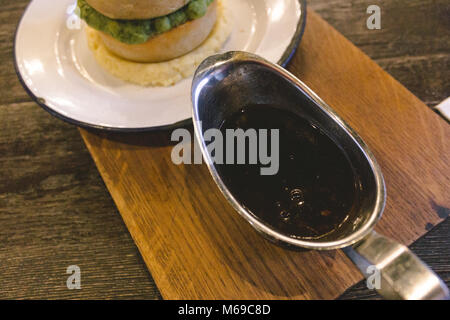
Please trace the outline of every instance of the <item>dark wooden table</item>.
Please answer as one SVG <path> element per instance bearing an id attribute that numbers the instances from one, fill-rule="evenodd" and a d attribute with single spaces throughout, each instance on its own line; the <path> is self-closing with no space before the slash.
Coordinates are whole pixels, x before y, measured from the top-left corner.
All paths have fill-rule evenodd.
<path id="1" fill-rule="evenodd" d="M 15 74 L 12 56 L 14 30 L 29 0 L 0 0 L 0 121 L 0 299 L 159 299 L 160 295 L 92 161 L 76 128 L 52 117 L 32 102 L 20 85 Z M 310 6 L 432 108 L 450 94 L 450 5 L 448 0 L 387 0 L 383 1 L 365 0 L 309 0 Z M 411 248 L 450 285 L 450 223 L 448 219 L 414 244 Z M 382 9 L 382 30 L 371 30 L 366 29 L 367 6 L 378 3 Z M 379 295 L 366 289 L 363 282 L 345 292 L 341 299 L 378 299 Z M 82 290 L 68 290 L 66 268 L 71 265 L 78 265 L 81 269 Z M 450 209 L 441 214 L 448 216 Z"/>

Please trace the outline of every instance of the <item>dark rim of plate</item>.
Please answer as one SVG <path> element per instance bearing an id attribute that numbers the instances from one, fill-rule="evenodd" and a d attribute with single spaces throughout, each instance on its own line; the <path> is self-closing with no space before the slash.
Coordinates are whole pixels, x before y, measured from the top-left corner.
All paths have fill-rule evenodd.
<path id="1" fill-rule="evenodd" d="M 16 47 L 18 32 L 24 17 L 31 3 L 31 1 L 27 6 L 22 15 L 16 28 L 14 37 L 13 52 L 14 68 L 20 82 L 23 87 L 32 100 L 53 116 L 70 124 L 86 129 L 90 129 L 113 132 L 119 132 L 132 133 L 169 130 L 192 125 L 192 117 L 169 125 L 138 128 L 124 128 L 103 126 L 84 122 L 66 116 L 57 112 L 46 104 L 45 98 L 37 97 L 25 83 L 18 67 L 16 52 Z M 278 64 L 285 68 L 294 55 L 300 43 L 305 29 L 307 12 L 306 9 L 306 0 L 298 0 L 301 7 L 301 16 L 298 22 L 296 31 L 290 43 L 278 63 Z"/>

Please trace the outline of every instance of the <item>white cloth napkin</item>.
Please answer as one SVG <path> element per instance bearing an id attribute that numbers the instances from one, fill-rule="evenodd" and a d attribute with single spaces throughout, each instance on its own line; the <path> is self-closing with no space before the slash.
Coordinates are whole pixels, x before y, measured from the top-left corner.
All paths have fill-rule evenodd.
<path id="1" fill-rule="evenodd" d="M 438 109 L 440 113 L 450 121 L 450 97 L 449 97 L 437 106 L 436 107 L 437 111 Z"/>

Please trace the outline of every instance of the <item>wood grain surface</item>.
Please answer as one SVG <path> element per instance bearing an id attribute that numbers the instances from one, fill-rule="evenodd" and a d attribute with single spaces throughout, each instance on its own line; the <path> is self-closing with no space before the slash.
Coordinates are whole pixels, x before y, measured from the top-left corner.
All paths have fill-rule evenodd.
<path id="1" fill-rule="evenodd" d="M 29 0 L 0 0 L 0 99 L 0 299 L 56 299 L 60 298 L 97 299 L 159 299 L 160 295 L 91 159 L 76 128 L 52 117 L 33 103 L 22 88 L 15 75 L 12 56 L 14 30 Z M 445 0 L 400 1 L 396 0 L 375 1 L 369 0 L 309 0 L 308 4 L 318 13 L 428 105 L 432 107 L 449 95 L 450 79 L 449 68 L 450 56 L 450 4 Z M 450 285 L 450 222 L 448 218 L 440 226 L 427 225 L 428 234 L 412 245 L 412 249 Z M 382 9 L 382 30 L 366 30 L 365 23 L 367 6 L 378 2 Z M 66 267 L 73 264 L 80 265 L 82 272 L 82 290 L 66 290 Z M 380 298 L 362 282 L 342 295 L 341 299 L 375 299 Z M 440 209 L 442 217 L 448 216 L 448 210 Z"/>
<path id="2" fill-rule="evenodd" d="M 171 160 L 170 132 L 133 135 L 93 133 L 81 130 L 82 135 L 113 198 L 163 297 L 169 299 L 334 299 L 362 278 L 341 251 L 322 252 L 308 251 L 295 252 L 281 248 L 262 239 L 229 205 L 214 184 L 205 166 L 193 165 L 175 166 Z M 298 76 L 336 110 L 366 141 L 379 161 L 386 179 L 388 198 L 384 217 L 377 230 L 403 243 L 410 244 L 427 231 L 427 224 L 436 224 L 444 220 L 438 213 L 450 206 L 447 189 L 450 184 L 450 126 L 316 14 L 309 10 L 308 24 L 302 43 L 288 69 Z"/>

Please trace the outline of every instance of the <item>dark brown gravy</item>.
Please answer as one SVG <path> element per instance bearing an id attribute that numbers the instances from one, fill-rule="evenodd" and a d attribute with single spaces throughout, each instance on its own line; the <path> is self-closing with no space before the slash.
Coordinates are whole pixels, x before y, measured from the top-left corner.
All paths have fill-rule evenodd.
<path id="1" fill-rule="evenodd" d="M 279 173 L 272 176 L 264 176 L 260 174 L 261 164 L 253 165 L 217 165 L 218 171 L 227 187 L 239 202 L 257 217 L 278 231 L 293 238 L 306 239 L 317 239 L 323 237 L 339 228 L 348 218 L 356 197 L 355 176 L 354 171 L 344 151 L 331 139 L 318 128 L 305 119 L 292 113 L 269 106 L 248 106 L 225 120 L 221 127 L 224 137 L 226 129 L 280 129 Z"/>

